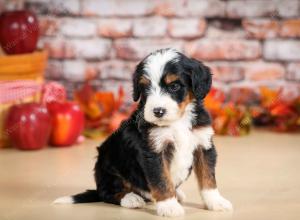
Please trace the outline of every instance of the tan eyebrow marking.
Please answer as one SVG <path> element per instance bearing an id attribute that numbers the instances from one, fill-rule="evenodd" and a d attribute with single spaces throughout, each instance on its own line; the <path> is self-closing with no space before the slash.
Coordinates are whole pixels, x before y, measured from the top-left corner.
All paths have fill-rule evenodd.
<path id="1" fill-rule="evenodd" d="M 149 85 L 150 84 L 150 80 L 144 76 L 143 75 L 139 81 L 140 84 Z"/>
<path id="2" fill-rule="evenodd" d="M 164 80 L 166 84 L 169 84 L 179 79 L 179 76 L 173 73 L 169 73 L 165 76 Z"/>

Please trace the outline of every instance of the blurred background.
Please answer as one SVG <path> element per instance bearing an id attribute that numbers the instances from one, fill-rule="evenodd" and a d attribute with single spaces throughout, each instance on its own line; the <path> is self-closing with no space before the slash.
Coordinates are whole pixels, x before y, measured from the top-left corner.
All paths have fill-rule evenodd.
<path id="1" fill-rule="evenodd" d="M 79 86 L 87 79 L 93 79 L 93 85 L 102 90 L 118 90 L 120 84 L 129 92 L 131 88 L 130 81 L 132 73 L 137 62 L 154 49 L 170 47 L 176 48 L 188 55 L 203 61 L 213 69 L 214 77 L 214 85 L 223 88 L 227 91 L 243 86 L 254 88 L 263 85 L 275 87 L 282 86 L 286 89 L 292 89 L 299 92 L 300 80 L 300 8 L 300 2 L 296 0 L 177 0 L 170 1 L 124 0 L 17 0 L 1 0 L 0 10 L 21 8 L 33 11 L 38 16 L 40 32 L 39 47 L 48 50 L 49 61 L 45 76 L 47 80 L 56 80 L 64 84 L 71 98 L 73 90 Z M 131 101 L 131 97 L 126 95 L 127 101 Z"/>
<path id="2" fill-rule="evenodd" d="M 1 98 L 2 107 L 0 121 L 4 121 L 8 109 L 16 103 L 37 102 L 47 103 L 54 101 L 63 102 L 67 99 L 78 103 L 85 116 L 85 128 L 97 128 L 109 124 L 109 132 L 115 130 L 121 121 L 128 116 L 133 109 L 132 98 L 131 77 L 137 63 L 155 49 L 173 47 L 189 56 L 201 60 L 213 70 L 213 88 L 205 104 L 215 119 L 214 126 L 218 134 L 240 135 L 248 133 L 253 124 L 271 126 L 274 131 L 298 131 L 300 123 L 300 0 L 152 0 L 1 0 L 0 5 L 0 12 L 2 12 L 0 34 L 2 49 L 0 60 Z"/>
<path id="3" fill-rule="evenodd" d="M 299 176 L 300 110 L 300 0 L 0 0 L 0 195 L 0 219 L 87 219 L 113 219 L 154 219 L 154 212 L 144 209 L 139 211 L 121 209 L 115 206 L 96 204 L 62 207 L 50 205 L 55 198 L 80 192 L 88 188 L 95 189 L 92 171 L 95 163 L 96 147 L 108 135 L 117 129 L 120 123 L 129 116 L 136 106 L 132 99 L 131 77 L 137 63 L 149 53 L 157 49 L 171 47 L 202 61 L 211 68 L 213 75 L 213 87 L 203 102 L 213 117 L 213 125 L 216 135 L 214 139 L 219 154 L 217 168 L 219 188 L 226 198 L 233 202 L 235 209 L 234 214 L 225 215 L 214 212 L 207 212 L 200 207 L 201 202 L 194 176 L 182 187 L 188 196 L 185 204 L 187 219 L 210 219 L 229 217 L 233 219 L 299 219 L 300 180 Z"/>

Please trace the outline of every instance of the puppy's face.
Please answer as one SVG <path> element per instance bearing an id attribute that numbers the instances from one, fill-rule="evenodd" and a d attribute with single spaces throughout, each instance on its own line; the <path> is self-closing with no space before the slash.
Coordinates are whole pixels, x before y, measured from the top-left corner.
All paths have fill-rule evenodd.
<path id="1" fill-rule="evenodd" d="M 188 58 L 182 54 L 172 49 L 163 49 L 150 54 L 138 65 L 133 79 L 134 89 L 134 99 L 136 102 L 139 98 L 144 107 L 144 117 L 146 121 L 161 126 L 167 126 L 181 118 L 188 104 L 194 101 L 201 101 L 210 89 L 211 81 L 211 75 L 208 68 L 198 61 L 193 59 Z"/>

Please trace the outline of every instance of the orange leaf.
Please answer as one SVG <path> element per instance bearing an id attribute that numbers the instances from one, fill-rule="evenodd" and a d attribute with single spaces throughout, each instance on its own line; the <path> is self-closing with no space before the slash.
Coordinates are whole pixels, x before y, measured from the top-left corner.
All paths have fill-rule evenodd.
<path id="1" fill-rule="evenodd" d="M 280 97 L 281 89 L 273 90 L 266 87 L 261 87 L 260 90 L 262 105 L 265 107 L 269 107 L 275 104 L 279 101 Z"/>
<path id="2" fill-rule="evenodd" d="M 84 111 L 85 115 L 92 119 L 95 119 L 100 117 L 102 113 L 101 107 L 99 105 L 96 98 L 95 93 L 95 92 L 88 82 L 86 82 L 84 86 L 81 89 L 74 92 L 74 97 L 75 99 L 79 104 L 82 110 Z"/>
<path id="3" fill-rule="evenodd" d="M 110 117 L 112 114 L 114 110 L 115 101 L 114 94 L 111 92 L 98 92 L 97 91 L 96 96 L 97 104 L 98 102 L 101 107 L 102 111 L 101 117 Z"/>
<path id="4" fill-rule="evenodd" d="M 204 105 L 205 105 L 207 109 L 213 113 L 218 113 L 216 112 L 220 111 L 222 105 L 225 99 L 225 95 L 222 91 L 215 88 L 212 88 L 209 93 L 206 97 L 204 101 Z"/>

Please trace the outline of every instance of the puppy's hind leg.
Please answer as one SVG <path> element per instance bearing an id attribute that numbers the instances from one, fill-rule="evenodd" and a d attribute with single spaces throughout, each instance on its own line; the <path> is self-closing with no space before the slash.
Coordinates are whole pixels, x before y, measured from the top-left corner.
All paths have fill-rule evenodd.
<path id="1" fill-rule="evenodd" d="M 118 192 L 120 193 L 112 194 L 106 194 L 104 197 L 104 202 L 122 206 L 123 207 L 128 208 L 132 208 L 132 209 L 136 208 L 140 208 L 144 207 L 146 203 L 142 197 L 132 192 Z"/>
<path id="2" fill-rule="evenodd" d="M 144 206 L 145 206 L 145 202 L 143 198 L 137 194 L 133 192 L 129 184 L 128 183 L 127 185 L 125 180 L 118 176 L 106 173 L 101 174 L 106 176 L 99 181 L 98 187 L 98 191 L 100 195 L 104 202 L 122 206 L 122 207 L 131 208 L 140 208 Z"/>

